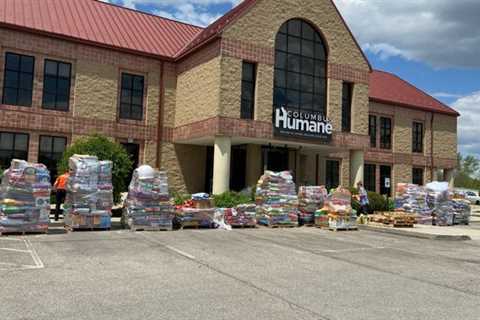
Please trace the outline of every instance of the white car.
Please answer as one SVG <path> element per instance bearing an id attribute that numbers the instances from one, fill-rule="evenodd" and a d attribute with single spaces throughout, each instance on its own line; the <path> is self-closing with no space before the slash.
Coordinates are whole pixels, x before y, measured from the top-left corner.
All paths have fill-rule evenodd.
<path id="1" fill-rule="evenodd" d="M 478 192 L 471 191 L 467 191 L 466 190 L 465 195 L 466 200 L 470 201 L 471 204 L 476 205 L 480 205 L 480 197 L 478 193 Z"/>

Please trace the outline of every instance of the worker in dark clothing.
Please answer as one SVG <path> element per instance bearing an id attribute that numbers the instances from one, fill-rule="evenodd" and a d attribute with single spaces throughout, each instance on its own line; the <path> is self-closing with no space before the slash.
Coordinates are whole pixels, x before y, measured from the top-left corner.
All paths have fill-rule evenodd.
<path id="1" fill-rule="evenodd" d="M 69 176 L 70 175 L 68 171 L 67 171 L 56 179 L 56 180 L 53 187 L 56 192 L 56 202 L 55 217 L 55 221 L 58 221 L 61 208 L 61 205 L 64 203 L 66 195 L 66 188 Z"/>

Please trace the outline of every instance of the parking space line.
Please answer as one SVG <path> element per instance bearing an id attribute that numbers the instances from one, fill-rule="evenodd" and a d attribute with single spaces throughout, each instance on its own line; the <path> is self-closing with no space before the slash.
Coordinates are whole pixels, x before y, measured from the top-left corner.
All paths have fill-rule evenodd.
<path id="1" fill-rule="evenodd" d="M 5 251 L 19 252 L 22 253 L 30 253 L 30 250 L 25 250 L 10 248 L 0 248 L 0 250 Z"/>
<path id="2" fill-rule="evenodd" d="M 183 256 L 192 260 L 195 260 L 196 258 L 194 256 L 180 250 L 171 246 L 167 245 L 165 245 L 165 249 L 166 248 L 175 252 Z"/>
<path id="3" fill-rule="evenodd" d="M 28 239 L 24 239 L 27 249 L 29 249 L 30 253 L 31 256 L 35 264 L 35 267 L 39 269 L 42 268 L 44 268 L 44 265 L 42 261 Z"/>

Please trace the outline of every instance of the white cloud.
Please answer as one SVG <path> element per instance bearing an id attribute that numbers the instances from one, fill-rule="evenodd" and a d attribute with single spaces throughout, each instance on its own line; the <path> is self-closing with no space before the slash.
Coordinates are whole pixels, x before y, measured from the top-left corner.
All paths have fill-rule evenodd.
<path id="1" fill-rule="evenodd" d="M 451 105 L 461 114 L 458 125 L 459 125 L 459 151 L 464 154 L 472 154 L 480 158 L 480 141 L 478 137 L 480 136 L 480 126 L 478 125 L 480 122 L 480 91 L 479 91 L 459 99 Z"/>
<path id="2" fill-rule="evenodd" d="M 379 54 L 385 59 L 391 56 L 400 56 L 408 60 L 414 60 L 426 62 L 435 67 L 480 67 L 480 34 L 478 30 L 478 17 L 480 13 L 480 0 L 404 0 L 398 1 L 376 0 L 334 0 L 364 49 Z"/>

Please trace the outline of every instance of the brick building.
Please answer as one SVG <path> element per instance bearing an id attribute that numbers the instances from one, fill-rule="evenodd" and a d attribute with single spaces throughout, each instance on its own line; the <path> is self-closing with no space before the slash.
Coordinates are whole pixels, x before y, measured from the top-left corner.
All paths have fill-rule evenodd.
<path id="1" fill-rule="evenodd" d="M 2 91 L 2 103 L 0 107 L 0 166 L 6 166 L 12 157 L 44 162 L 53 170 L 55 162 L 68 144 L 85 135 L 100 133 L 124 144 L 136 162 L 168 169 L 171 184 L 176 190 L 189 192 L 208 191 L 219 192 L 253 185 L 264 169 L 281 170 L 290 169 L 300 184 L 351 185 L 362 179 L 368 188 L 388 195 L 396 182 L 425 182 L 437 177 L 451 181 L 456 164 L 457 140 L 457 112 L 392 74 L 373 70 L 335 6 L 331 0 L 247 0 L 205 29 L 93 0 L 0 0 L 0 87 Z"/>

